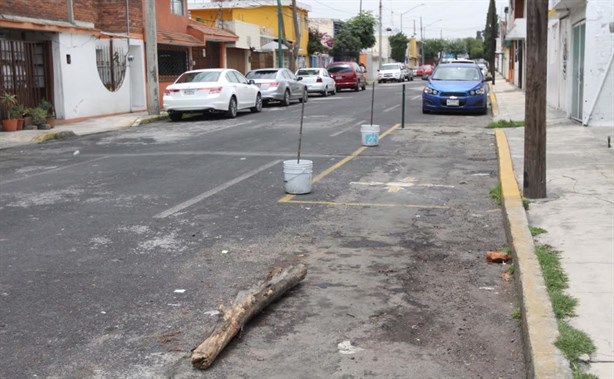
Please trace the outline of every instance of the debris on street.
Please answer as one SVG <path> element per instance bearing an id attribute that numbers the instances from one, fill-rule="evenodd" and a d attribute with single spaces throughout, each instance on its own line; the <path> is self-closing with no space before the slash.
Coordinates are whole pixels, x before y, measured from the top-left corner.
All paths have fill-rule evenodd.
<path id="1" fill-rule="evenodd" d="M 490 263 L 504 263 L 508 262 L 512 260 L 511 256 L 504 252 L 498 251 L 488 251 L 486 255 L 487 261 Z"/>
<path id="2" fill-rule="evenodd" d="M 202 369 L 208 368 L 219 354 L 238 332 L 242 330 L 247 322 L 271 303 L 279 298 L 287 291 L 295 286 L 306 277 L 307 267 L 303 264 L 297 264 L 286 267 L 276 267 L 268 274 L 264 280 L 248 289 L 238 293 L 232 305 L 228 307 L 222 305 L 218 308 L 221 314 L 217 325 L 209 337 L 192 351 L 192 364 L 195 368 Z"/>

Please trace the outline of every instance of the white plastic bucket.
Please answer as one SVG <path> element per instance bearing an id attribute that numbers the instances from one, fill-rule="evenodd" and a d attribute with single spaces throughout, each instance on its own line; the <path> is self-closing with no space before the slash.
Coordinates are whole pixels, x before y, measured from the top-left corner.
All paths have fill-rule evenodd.
<path id="1" fill-rule="evenodd" d="M 302 160 L 298 161 L 295 159 L 293 160 L 289 160 L 283 161 L 283 168 L 285 192 L 291 194 L 306 194 L 311 192 L 311 188 L 313 164 L 312 160 Z"/>
<path id="2" fill-rule="evenodd" d="M 380 128 L 379 125 L 362 125 L 361 127 L 362 141 L 362 145 L 367 146 L 377 146 L 378 144 Z"/>

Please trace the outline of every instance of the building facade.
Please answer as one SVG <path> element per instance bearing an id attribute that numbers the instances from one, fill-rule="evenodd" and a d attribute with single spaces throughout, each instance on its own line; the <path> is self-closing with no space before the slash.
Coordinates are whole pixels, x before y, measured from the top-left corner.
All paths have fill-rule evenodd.
<path id="1" fill-rule="evenodd" d="M 189 10 L 193 19 L 207 26 L 227 29 L 239 37 L 236 41 L 227 45 L 226 54 L 226 66 L 244 73 L 252 69 L 277 66 L 278 62 L 277 54 L 279 53 L 278 44 L 279 38 L 278 9 L 276 0 L 261 0 L 257 1 L 245 0 L 218 2 L 213 3 L 201 0 L 189 0 Z M 311 7 L 298 1 L 297 6 L 297 21 L 300 32 L 295 34 L 292 4 L 290 0 L 281 0 L 281 7 L 283 23 L 282 39 L 293 44 L 298 42 L 299 47 L 296 67 L 306 67 L 308 63 L 307 45 L 308 41 L 308 30 L 307 17 Z M 290 55 L 286 46 L 282 48 L 284 67 L 290 67 Z"/>

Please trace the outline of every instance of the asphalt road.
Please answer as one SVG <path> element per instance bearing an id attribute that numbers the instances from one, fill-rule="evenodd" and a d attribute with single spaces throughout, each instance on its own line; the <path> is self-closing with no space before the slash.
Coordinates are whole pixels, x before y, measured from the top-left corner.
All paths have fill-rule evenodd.
<path id="1" fill-rule="evenodd" d="M 377 85 L 372 113 L 371 91 L 341 92 L 332 97 L 311 96 L 304 109 L 301 157 L 314 161 L 314 176 L 320 175 L 311 194 L 285 197 L 281 161 L 297 158 L 301 105 L 268 105 L 261 114 L 241 113 L 233 120 L 212 116 L 193 116 L 176 123 L 163 121 L 118 132 L 62 140 L 1 151 L 0 169 L 0 377 L 142 378 L 146 377 L 269 378 L 524 378 L 520 327 L 514 319 L 514 285 L 500 277 L 507 267 L 486 264 L 485 252 L 506 246 L 501 209 L 489 198 L 489 190 L 497 184 L 497 160 L 492 131 L 484 128 L 490 116 L 422 115 L 419 98 L 424 81 L 406 82 L 406 126 L 401 129 L 401 84 Z M 192 370 L 189 351 L 202 341 L 216 322 L 215 310 L 264 276 L 274 265 L 299 261 L 310 267 L 304 282 L 250 323 L 206 372 Z M 360 125 L 372 123 L 382 129 L 379 147 L 361 148 Z M 358 350 L 343 350 L 348 343 Z"/>

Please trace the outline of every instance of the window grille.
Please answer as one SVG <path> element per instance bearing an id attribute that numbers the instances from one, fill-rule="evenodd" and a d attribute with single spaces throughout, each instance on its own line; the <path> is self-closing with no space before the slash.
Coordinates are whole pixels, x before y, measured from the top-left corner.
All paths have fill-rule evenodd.
<path id="1" fill-rule="evenodd" d="M 158 49 L 158 68 L 160 79 L 160 81 L 174 81 L 179 75 L 188 70 L 188 56 L 187 49 L 175 50 L 162 50 Z"/>
<path id="2" fill-rule="evenodd" d="M 103 84 L 109 91 L 114 92 L 120 88 L 124 80 L 126 69 L 126 55 L 124 49 L 120 46 L 114 46 L 113 39 L 108 40 L 101 40 L 97 41 L 96 50 L 96 59 L 99 76 Z"/>

